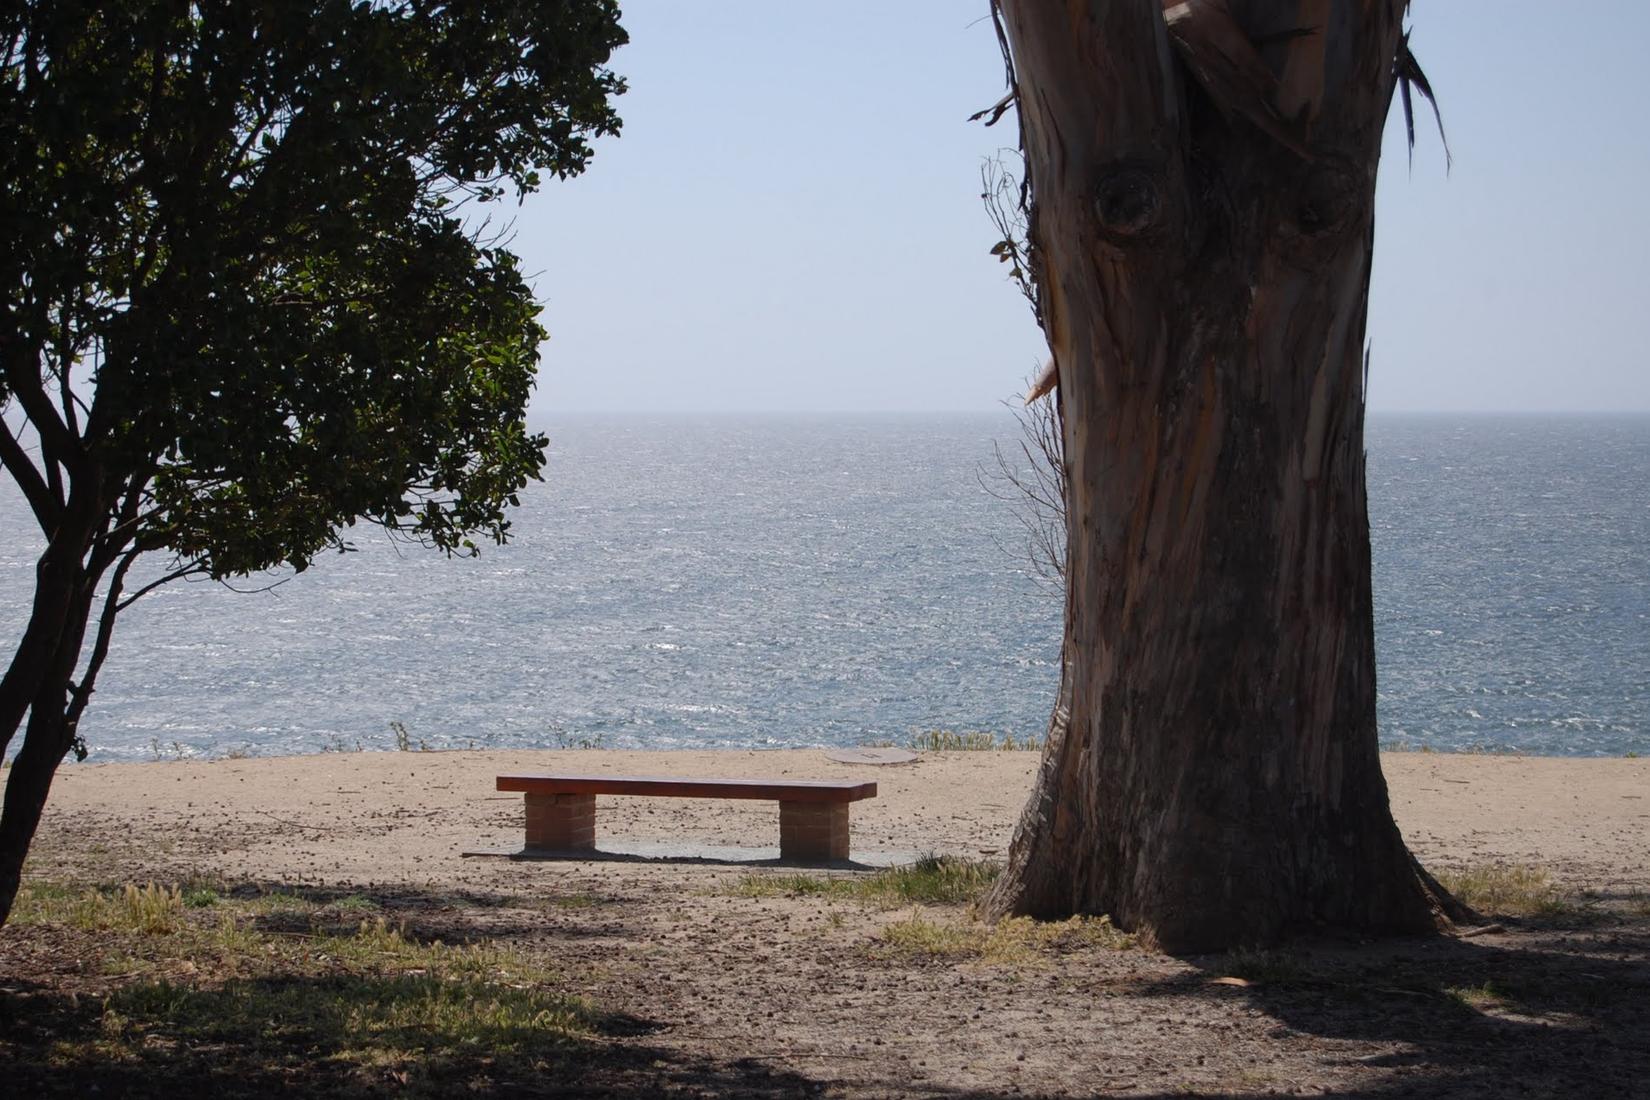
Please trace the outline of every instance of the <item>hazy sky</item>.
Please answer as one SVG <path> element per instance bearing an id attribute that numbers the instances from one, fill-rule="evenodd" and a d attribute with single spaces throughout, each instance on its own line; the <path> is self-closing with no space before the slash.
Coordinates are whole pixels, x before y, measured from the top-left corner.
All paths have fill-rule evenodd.
<path id="1" fill-rule="evenodd" d="M 1012 115 L 990 130 L 965 118 L 1002 94 L 1001 62 L 983 0 L 844 0 L 816 6 L 758 0 L 629 0 L 623 20 L 633 40 L 614 60 L 632 88 L 620 101 L 624 135 L 603 143 L 585 178 L 549 186 L 519 211 L 515 244 L 547 305 L 548 343 L 534 416 L 562 411 L 985 410 L 1017 391 L 1043 355 L 1041 335 L 988 249 L 996 238 L 979 201 L 981 160 L 1016 139 Z M 1456 165 L 1447 178 L 1432 119 L 1422 104 L 1413 173 L 1407 167 L 1396 109 L 1383 166 L 1370 334 L 1374 345 L 1370 406 L 1377 410 L 1650 410 L 1650 375 L 1642 367 L 1650 172 L 1650 78 L 1638 55 L 1650 35 L 1650 3 L 1603 0 L 1566 19 L 1548 3 L 1420 0 L 1413 8 L 1413 46 L 1441 100 Z"/>

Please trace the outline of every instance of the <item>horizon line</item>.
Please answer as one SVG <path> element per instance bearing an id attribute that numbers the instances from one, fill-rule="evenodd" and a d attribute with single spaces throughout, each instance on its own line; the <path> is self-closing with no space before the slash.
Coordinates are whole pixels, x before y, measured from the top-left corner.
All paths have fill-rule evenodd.
<path id="1" fill-rule="evenodd" d="M 991 415 L 1020 411 L 1020 406 L 1006 402 L 993 407 L 891 408 L 823 408 L 801 407 L 713 408 L 698 407 L 670 408 L 569 407 L 546 409 L 529 409 L 529 421 L 564 416 L 626 416 L 649 417 L 698 416 L 770 416 L 779 417 L 802 416 L 944 416 Z M 1553 416 L 1625 417 L 1650 415 L 1650 406 L 1639 407 L 1509 408 L 1442 408 L 1384 407 L 1367 409 L 1367 415 L 1494 417 Z"/>

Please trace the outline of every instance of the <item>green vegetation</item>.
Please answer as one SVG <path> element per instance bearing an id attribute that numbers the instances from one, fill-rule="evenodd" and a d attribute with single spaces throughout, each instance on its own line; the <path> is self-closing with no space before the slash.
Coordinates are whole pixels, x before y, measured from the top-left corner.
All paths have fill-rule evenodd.
<path id="1" fill-rule="evenodd" d="M 391 720 L 388 724 L 391 730 L 397 751 L 404 752 L 413 751 L 414 743 L 407 726 L 398 720 Z M 417 751 L 424 752 L 432 751 L 429 744 L 420 738 L 416 743 Z"/>
<path id="2" fill-rule="evenodd" d="M 997 735 L 987 731 L 955 731 L 942 729 L 925 731 L 912 735 L 907 742 L 907 747 L 914 751 L 931 752 L 975 751 L 1042 751 L 1044 740 L 1033 735 L 1017 740 L 1010 734 Z M 873 747 L 891 747 L 887 742 Z"/>
<path id="3" fill-rule="evenodd" d="M 460 946 L 420 942 L 381 916 L 349 924 L 341 919 L 379 906 L 358 894 L 323 903 L 284 893 L 237 900 L 197 887 L 145 885 L 100 890 L 31 882 L 19 894 L 13 921 L 19 929 L 91 933 L 85 944 L 102 953 L 97 970 L 115 985 L 86 1012 L 60 1022 L 55 1043 L 0 1043 L 0 1058 L 30 1075 L 105 1075 L 166 1060 L 170 1071 L 197 1056 L 209 1064 L 231 1051 L 235 1077 L 274 1079 L 299 1070 L 341 1087 L 367 1087 L 386 1080 L 419 1094 L 437 1095 L 511 1057 L 540 1064 L 589 1036 L 599 1021 L 587 1003 L 560 991 L 558 977 L 526 952 L 499 945 Z M 302 917 L 300 931 L 270 930 L 270 914 Z M 196 1064 L 200 1072 L 225 1072 Z"/>
<path id="4" fill-rule="evenodd" d="M 913 908 L 912 914 L 882 927 L 872 948 L 874 954 L 905 958 L 937 958 L 1007 965 L 1038 965 L 1055 953 L 1085 948 L 1119 949 L 1133 946 L 1134 939 L 1115 928 L 1106 917 L 1077 917 L 1057 924 L 1016 917 L 993 923 L 981 922 L 971 911 L 1002 871 L 998 863 L 931 855 L 907 866 L 856 875 L 827 875 L 804 873 L 746 874 L 727 891 L 735 896 L 753 898 L 795 897 L 854 902 L 881 909 Z M 923 911 L 928 906 L 970 907 L 970 912 L 959 918 L 954 911 L 935 917 Z M 834 911 L 827 918 L 831 928 L 841 928 L 845 921 Z"/>
<path id="5" fill-rule="evenodd" d="M 1519 747 L 1490 742 L 1476 742 L 1448 749 L 1438 749 L 1428 742 L 1415 742 L 1407 740 L 1381 743 L 1380 748 L 1382 752 L 1397 753 L 1446 754 L 1504 756 L 1518 756 L 1524 753 Z"/>
<path id="6" fill-rule="evenodd" d="M 920 904 L 965 905 L 976 901 L 997 877 L 1002 868 L 995 863 L 929 855 L 908 866 L 885 869 L 866 875 L 826 875 L 803 873 L 755 873 L 742 876 L 728 891 L 738 897 L 821 897 L 833 900 L 851 900 L 886 907 Z"/>
<path id="7" fill-rule="evenodd" d="M 29 885 L 20 896 L 12 919 L 20 924 L 65 924 L 81 930 L 125 932 L 149 935 L 167 934 L 176 930 L 187 904 L 181 888 L 157 886 L 152 883 L 142 887 L 129 884 L 119 889 L 77 889 L 47 883 Z"/>
<path id="8" fill-rule="evenodd" d="M 1445 996 L 1465 1006 L 1480 1010 L 1488 1008 L 1504 1007 L 1515 1000 L 1506 988 L 1492 979 L 1475 986 L 1456 986 L 1446 987 L 1443 991 Z"/>
<path id="9" fill-rule="evenodd" d="M 521 489 L 540 476 L 547 440 L 525 424 L 544 331 L 539 300 L 489 208 L 585 170 L 596 138 L 620 129 L 611 101 L 625 86 L 606 64 L 625 37 L 616 0 L 480 0 L 462 5 L 397 1 L 206 5 L 117 0 L 93 4 L 22 0 L 0 8 L 0 163 L 7 240 L 0 250 L 0 302 L 7 320 L 0 380 L 0 463 L 43 542 L 30 613 L 0 684 L 0 756 L 12 760 L 0 822 L 0 924 L 7 919 L 54 772 L 70 751 L 85 758 L 81 718 L 109 652 L 118 613 L 155 586 L 191 576 L 223 580 L 275 569 L 304 570 L 325 554 L 349 551 L 360 524 L 457 556 L 506 539 Z M 157 759 L 190 754 L 155 741 Z"/>
<path id="10" fill-rule="evenodd" d="M 562 750 L 600 750 L 603 746 L 603 734 L 599 732 L 589 735 L 572 734 L 563 727 L 553 726 L 550 731 L 553 739 L 553 747 Z"/>
<path id="11" fill-rule="evenodd" d="M 1487 864 L 1437 874 L 1438 881 L 1457 898 L 1472 908 L 1487 915 L 1552 918 L 1573 914 L 1577 907 L 1574 901 L 1566 897 L 1552 881 L 1549 872 L 1539 867 L 1521 864 Z"/>

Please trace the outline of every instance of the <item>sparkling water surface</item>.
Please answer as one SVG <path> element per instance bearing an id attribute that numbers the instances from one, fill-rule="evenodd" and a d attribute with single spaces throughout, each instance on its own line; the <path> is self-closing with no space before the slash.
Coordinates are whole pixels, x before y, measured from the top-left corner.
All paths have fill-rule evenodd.
<path id="1" fill-rule="evenodd" d="M 398 722 L 413 746 L 790 747 L 896 741 L 933 728 L 1040 734 L 1056 687 L 1061 605 L 1031 574 L 1014 516 L 978 484 L 995 440 L 1014 442 L 1015 425 L 1001 414 L 918 417 L 581 418 L 554 425 L 547 481 L 524 492 L 510 544 L 456 560 L 359 529 L 354 554 L 330 555 L 269 591 L 237 593 L 214 583 L 179 583 L 154 591 L 124 614 L 83 730 L 97 760 L 394 747 Z M 1584 755 L 1650 751 L 1650 417 L 1452 417 L 1373 418 L 1368 435 L 1383 744 Z M 0 481 L 0 636 L 14 645 L 26 616 L 39 537 L 14 485 Z"/>

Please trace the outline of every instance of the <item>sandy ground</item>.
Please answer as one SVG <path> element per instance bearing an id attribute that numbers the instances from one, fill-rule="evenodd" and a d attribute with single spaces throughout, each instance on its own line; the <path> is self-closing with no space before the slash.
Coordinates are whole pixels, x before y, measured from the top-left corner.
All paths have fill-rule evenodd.
<path id="1" fill-rule="evenodd" d="M 513 850 L 521 845 L 522 798 L 494 791 L 494 777 L 504 771 L 876 780 L 880 796 L 852 807 L 853 852 L 864 857 L 932 852 L 981 858 L 1002 855 L 1031 786 L 1037 756 L 1021 752 L 926 753 L 911 765 L 842 765 L 813 750 L 727 752 L 558 752 L 340 753 L 287 758 L 65 767 L 57 779 L 39 839 L 61 853 L 103 847 L 138 849 L 157 870 L 275 881 L 511 889 L 564 874 L 559 866 L 513 867 L 459 857 L 465 852 Z M 1396 818 L 1412 848 L 1427 864 L 1448 867 L 1490 861 L 1541 863 L 1564 881 L 1597 889 L 1650 889 L 1650 759 L 1615 760 L 1400 753 L 1382 757 Z M 777 844 L 777 810 L 771 802 L 601 797 L 597 843 L 619 848 L 678 847 L 685 852 L 743 849 L 756 860 Z"/>
<path id="2" fill-rule="evenodd" d="M 588 1081 L 579 1091 L 671 1091 L 773 1095 L 1221 1095 L 1283 1091 L 1339 1095 L 1650 1095 L 1650 919 L 1650 760 L 1594 760 L 1403 753 L 1383 758 L 1396 816 L 1415 852 L 1436 871 L 1494 862 L 1534 863 L 1606 906 L 1581 925 L 1519 926 L 1469 939 L 1315 944 L 1292 949 L 1289 981 L 1216 984 L 1230 960 L 1165 958 L 1140 951 L 1074 951 L 1022 966 L 891 956 L 879 947 L 887 923 L 912 915 L 810 897 L 745 898 L 727 890 L 751 867 L 684 860 L 531 862 L 464 855 L 520 847 L 522 799 L 494 791 L 493 776 L 506 771 L 875 779 L 880 795 L 852 809 L 856 857 L 931 852 L 1000 859 L 1030 787 L 1036 755 L 1016 752 L 931 753 L 906 766 L 849 766 L 814 751 L 648 752 L 335 753 L 295 758 L 66 767 L 60 774 L 36 845 L 31 874 L 110 880 L 202 876 L 292 887 L 366 889 L 399 900 L 409 919 L 455 935 L 514 935 L 554 953 L 574 987 L 643 1021 L 633 1039 L 654 1077 Z M 772 803 L 600 797 L 597 844 L 764 857 L 778 841 Z M 1470 1009 L 1451 989 L 1514 989 Z"/>

